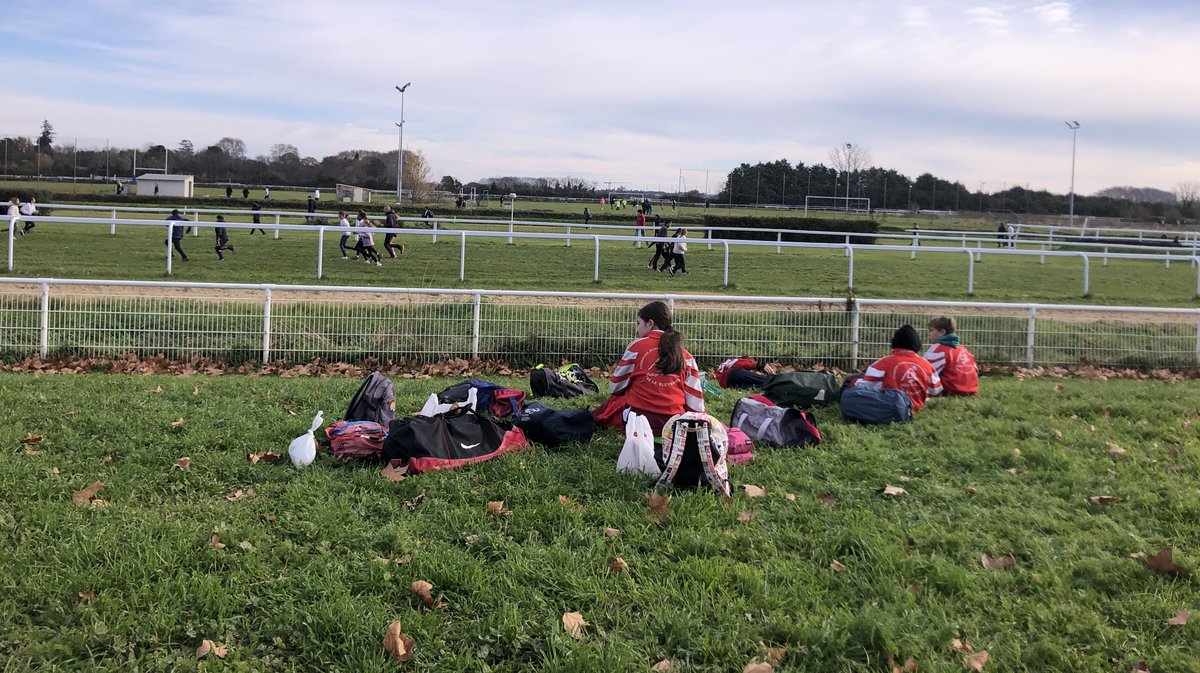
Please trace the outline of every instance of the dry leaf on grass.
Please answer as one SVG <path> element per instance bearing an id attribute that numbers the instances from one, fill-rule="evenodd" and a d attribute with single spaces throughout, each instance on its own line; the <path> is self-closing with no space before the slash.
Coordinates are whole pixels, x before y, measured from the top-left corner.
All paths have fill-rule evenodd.
<path id="1" fill-rule="evenodd" d="M 91 591 L 87 591 L 85 592 L 76 592 L 77 596 L 81 602 L 90 602 L 95 600 L 96 596 L 95 592 Z"/>
<path id="2" fill-rule="evenodd" d="M 183 456 L 176 461 L 173 465 L 174 469 L 185 470 L 189 469 L 190 465 L 190 458 L 187 456 Z"/>
<path id="3" fill-rule="evenodd" d="M 825 505 L 829 507 L 834 507 L 838 504 L 838 500 L 832 496 L 823 492 L 815 494 L 815 498 L 820 501 Z"/>
<path id="4" fill-rule="evenodd" d="M 974 648 L 970 641 L 964 641 L 954 638 L 951 645 L 953 651 L 964 654 L 970 653 Z"/>
<path id="5" fill-rule="evenodd" d="M 281 455 L 271 452 L 260 452 L 256 453 L 248 453 L 247 455 L 248 459 L 251 464 L 258 464 L 259 462 L 270 463 L 276 463 L 281 459 Z"/>
<path id="6" fill-rule="evenodd" d="M 1139 558 L 1143 558 L 1146 556 L 1144 552 L 1137 551 L 1139 552 L 1133 552 L 1129 553 L 1129 557 L 1135 559 Z"/>
<path id="7" fill-rule="evenodd" d="M 1063 437 L 1063 433 L 1058 429 L 1052 429 L 1050 434 L 1056 438 L 1061 438 Z"/>
<path id="8" fill-rule="evenodd" d="M 198 387 L 194 387 L 193 392 L 193 396 L 198 396 L 199 390 L 198 392 Z"/>
<path id="9" fill-rule="evenodd" d="M 796 499 L 796 495 L 791 493 L 787 493 L 785 496 L 786 500 L 794 502 Z"/>
<path id="10" fill-rule="evenodd" d="M 1172 618 L 1168 619 L 1166 623 L 1173 626 L 1183 626 L 1187 624 L 1189 620 L 1190 614 L 1188 610 L 1183 609 L 1176 612 Z"/>
<path id="11" fill-rule="evenodd" d="M 978 492 L 977 491 L 976 487 L 968 486 L 964 488 L 964 492 L 969 495 L 974 495 Z"/>
<path id="12" fill-rule="evenodd" d="M 918 667 L 913 656 L 908 657 L 903 666 L 896 664 L 892 655 L 888 654 L 888 665 L 891 673 L 912 673 L 916 671 Z"/>
<path id="13" fill-rule="evenodd" d="M 569 612 L 563 614 L 562 619 L 563 629 L 570 635 L 577 640 L 581 640 L 583 636 L 583 628 L 589 624 L 587 623 L 579 612 Z"/>
<path id="14" fill-rule="evenodd" d="M 408 470 L 408 464 L 398 460 L 393 460 L 381 470 L 381 475 L 385 480 L 395 482 L 403 481 L 406 477 Z"/>
<path id="15" fill-rule="evenodd" d="M 898 496 L 907 494 L 906 490 L 902 488 L 888 485 L 885 485 L 881 491 L 882 494 L 888 496 Z"/>
<path id="16" fill-rule="evenodd" d="M 203 658 L 210 654 L 222 659 L 226 657 L 229 649 L 225 646 L 218 646 L 211 640 L 205 639 L 197 649 L 195 655 L 197 659 Z"/>
<path id="17" fill-rule="evenodd" d="M 44 436 L 30 433 L 26 433 L 28 434 L 20 440 L 22 444 L 40 443 L 44 440 Z"/>
<path id="18" fill-rule="evenodd" d="M 608 565 L 609 568 L 618 573 L 627 573 L 631 570 L 628 564 L 622 557 L 617 556 Z"/>
<path id="19" fill-rule="evenodd" d="M 413 639 L 401 632 L 401 625 L 399 621 L 394 621 L 388 625 L 383 640 L 383 646 L 387 652 L 400 662 L 408 662 L 412 657 L 413 647 L 414 643 Z"/>
<path id="20" fill-rule="evenodd" d="M 163 388 L 161 386 L 157 386 L 152 392 L 157 394 L 161 394 L 163 392 Z"/>
<path id="21" fill-rule="evenodd" d="M 433 608 L 438 607 L 438 602 L 432 595 L 433 585 L 427 581 L 417 580 L 411 583 L 410 589 L 412 593 L 418 596 L 424 605 L 429 608 Z"/>
<path id="22" fill-rule="evenodd" d="M 984 553 L 981 557 L 981 562 L 984 567 L 989 570 L 1000 570 L 1014 566 L 1017 562 L 1016 558 L 1012 556 L 1007 556 L 993 557 Z"/>
<path id="23" fill-rule="evenodd" d="M 651 512 L 652 521 L 659 522 L 669 516 L 669 506 L 673 496 L 670 495 L 664 496 L 656 492 L 650 494 L 649 503 L 649 508 Z"/>
<path id="24" fill-rule="evenodd" d="M 967 656 L 965 664 L 968 669 L 976 673 L 982 673 L 983 670 L 989 658 L 989 654 L 987 650 L 982 650 Z"/>
<path id="25" fill-rule="evenodd" d="M 485 509 L 488 514 L 499 516 L 511 516 L 512 512 L 504 508 L 504 500 L 499 500 L 497 501 L 491 501 L 487 502 Z"/>
<path id="26" fill-rule="evenodd" d="M 1140 661 L 1131 669 L 1131 673 L 1150 673 L 1150 670 L 1147 665 L 1144 661 Z"/>
<path id="27" fill-rule="evenodd" d="M 1088 503 L 1095 505 L 1120 503 L 1121 501 L 1119 497 L 1108 495 L 1098 495 L 1096 496 L 1092 496 L 1087 499 Z"/>
<path id="28" fill-rule="evenodd" d="M 744 510 L 737 515 L 736 520 L 741 523 L 747 523 L 755 518 L 755 513 L 751 510 Z"/>
<path id="29" fill-rule="evenodd" d="M 560 494 L 558 497 L 558 501 L 560 505 L 570 508 L 572 511 L 579 512 L 583 510 L 583 505 L 577 502 L 572 498 L 568 496 Z"/>
<path id="30" fill-rule="evenodd" d="M 604 535 L 610 539 L 618 537 L 621 533 L 620 529 L 610 528 L 604 528 Z"/>
<path id="31" fill-rule="evenodd" d="M 1028 473 L 1027 469 L 1019 467 L 1014 467 L 1006 470 L 1009 474 L 1020 476 L 1018 475 L 1023 475 Z"/>
<path id="32" fill-rule="evenodd" d="M 1114 443 L 1110 442 L 1106 444 L 1107 454 L 1110 460 L 1116 461 L 1121 459 L 1126 455 L 1126 450 Z"/>
<path id="33" fill-rule="evenodd" d="M 1187 573 L 1186 569 L 1178 565 L 1173 562 L 1173 550 L 1169 547 L 1164 547 L 1157 553 L 1147 558 L 1147 564 L 1150 569 L 1158 573 L 1179 576 Z"/>
<path id="34" fill-rule="evenodd" d="M 767 495 L 767 489 L 751 484 L 745 484 L 743 487 L 749 497 L 755 498 L 756 497 L 763 497 Z"/>
<path id="35" fill-rule="evenodd" d="M 95 502 L 97 493 L 104 487 L 104 482 L 96 481 L 88 486 L 73 494 L 73 501 L 76 506 L 85 506 Z"/>
<path id="36" fill-rule="evenodd" d="M 185 418 L 181 417 L 171 423 L 171 427 L 174 429 L 179 429 L 183 427 L 186 423 Z"/>
<path id="37" fill-rule="evenodd" d="M 1101 412 L 1103 417 L 1108 418 L 1110 417 L 1110 405 L 1101 405 Z"/>
<path id="38" fill-rule="evenodd" d="M 846 566 L 837 560 L 836 559 L 830 562 L 830 569 L 836 573 L 841 573 L 846 570 Z"/>
<path id="39" fill-rule="evenodd" d="M 239 501 L 245 498 L 250 497 L 255 495 L 255 491 L 253 487 L 245 489 L 238 489 L 234 492 L 224 496 L 225 501 L 234 502 Z"/>
<path id="40" fill-rule="evenodd" d="M 210 545 L 212 548 L 220 550 L 226 548 L 225 544 L 221 542 L 219 537 L 216 533 L 212 533 L 210 537 Z"/>
<path id="41" fill-rule="evenodd" d="M 652 673 L 677 673 L 677 670 L 671 660 L 667 659 L 662 659 L 653 666 L 651 668 Z"/>
<path id="42" fill-rule="evenodd" d="M 773 673 L 774 669 L 771 664 L 763 662 L 758 662 L 757 660 L 753 660 L 743 668 L 742 673 Z"/>
<path id="43" fill-rule="evenodd" d="M 38 450 L 33 448 L 33 445 L 27 444 L 23 444 L 23 451 L 25 455 L 33 456 L 42 455 L 44 451 Z"/>

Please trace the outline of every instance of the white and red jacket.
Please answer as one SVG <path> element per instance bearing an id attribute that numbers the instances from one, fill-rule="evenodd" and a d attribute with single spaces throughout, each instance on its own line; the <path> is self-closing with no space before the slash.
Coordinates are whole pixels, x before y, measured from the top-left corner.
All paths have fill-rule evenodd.
<path id="1" fill-rule="evenodd" d="M 761 368 L 757 360 L 745 357 L 727 359 L 718 366 L 715 372 L 720 387 L 724 388 L 728 388 L 728 377 L 731 371 L 738 369 L 744 369 L 753 371 Z"/>
<path id="2" fill-rule="evenodd" d="M 893 349 L 891 354 L 878 360 L 868 367 L 864 375 L 857 385 L 881 389 L 898 389 L 908 395 L 912 402 L 914 414 L 921 410 L 928 396 L 940 394 L 942 389 L 939 377 L 929 362 L 909 349 Z"/>
<path id="3" fill-rule="evenodd" d="M 976 395 L 979 388 L 978 371 L 974 357 L 964 346 L 958 345 L 956 340 L 951 344 L 944 343 L 940 340 L 931 345 L 923 357 L 932 365 L 934 372 L 938 374 L 945 394 L 950 395 Z"/>
<path id="4" fill-rule="evenodd" d="M 693 356 L 684 349 L 683 370 L 674 374 L 662 374 L 657 368 L 660 340 L 664 332 L 660 330 L 653 330 L 645 336 L 631 343 L 617 364 L 610 382 L 611 395 L 625 395 L 626 406 L 635 409 L 669 416 L 689 411 L 706 412 L 701 386 L 700 374 Z"/>

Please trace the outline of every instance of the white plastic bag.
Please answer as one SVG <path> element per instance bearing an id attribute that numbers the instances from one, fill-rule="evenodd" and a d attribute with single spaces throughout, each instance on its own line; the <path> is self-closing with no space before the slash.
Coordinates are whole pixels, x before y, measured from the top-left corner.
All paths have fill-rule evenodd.
<path id="1" fill-rule="evenodd" d="M 476 410 L 477 395 L 478 389 L 472 386 L 468 393 L 468 397 L 464 402 L 454 403 L 441 403 L 438 398 L 437 394 L 431 394 L 418 415 L 429 417 L 445 413 L 463 406 L 469 406 L 472 410 Z"/>
<path id="2" fill-rule="evenodd" d="M 618 460 L 617 467 L 618 472 L 638 472 L 657 478 L 661 473 L 654 456 L 654 435 L 647 418 L 630 411 L 626 425 L 626 440 Z"/>
<path id="3" fill-rule="evenodd" d="M 309 465 L 315 460 L 316 452 L 316 441 L 314 433 L 323 423 L 323 411 L 319 411 L 314 418 L 309 431 L 305 434 L 294 439 L 289 446 L 288 454 L 294 466 L 300 468 Z"/>

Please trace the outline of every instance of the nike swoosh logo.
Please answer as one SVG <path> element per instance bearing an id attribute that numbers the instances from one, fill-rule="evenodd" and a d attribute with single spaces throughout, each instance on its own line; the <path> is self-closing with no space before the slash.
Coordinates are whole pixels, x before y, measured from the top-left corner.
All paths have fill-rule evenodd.
<path id="1" fill-rule="evenodd" d="M 472 444 L 470 445 L 462 444 L 460 443 L 461 448 L 469 450 L 479 446 L 479 443 Z"/>

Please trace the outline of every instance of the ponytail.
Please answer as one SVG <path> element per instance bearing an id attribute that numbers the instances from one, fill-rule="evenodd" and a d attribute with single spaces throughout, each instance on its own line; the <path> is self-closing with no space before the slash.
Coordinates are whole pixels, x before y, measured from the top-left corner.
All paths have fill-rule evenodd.
<path id="1" fill-rule="evenodd" d="M 665 303 L 661 301 L 655 301 L 642 307 L 637 314 L 644 322 L 653 322 L 656 328 L 662 330 L 663 334 L 659 342 L 659 351 L 656 367 L 663 375 L 676 374 L 682 371 L 684 360 L 683 349 L 684 335 L 673 328 L 671 312 Z"/>

